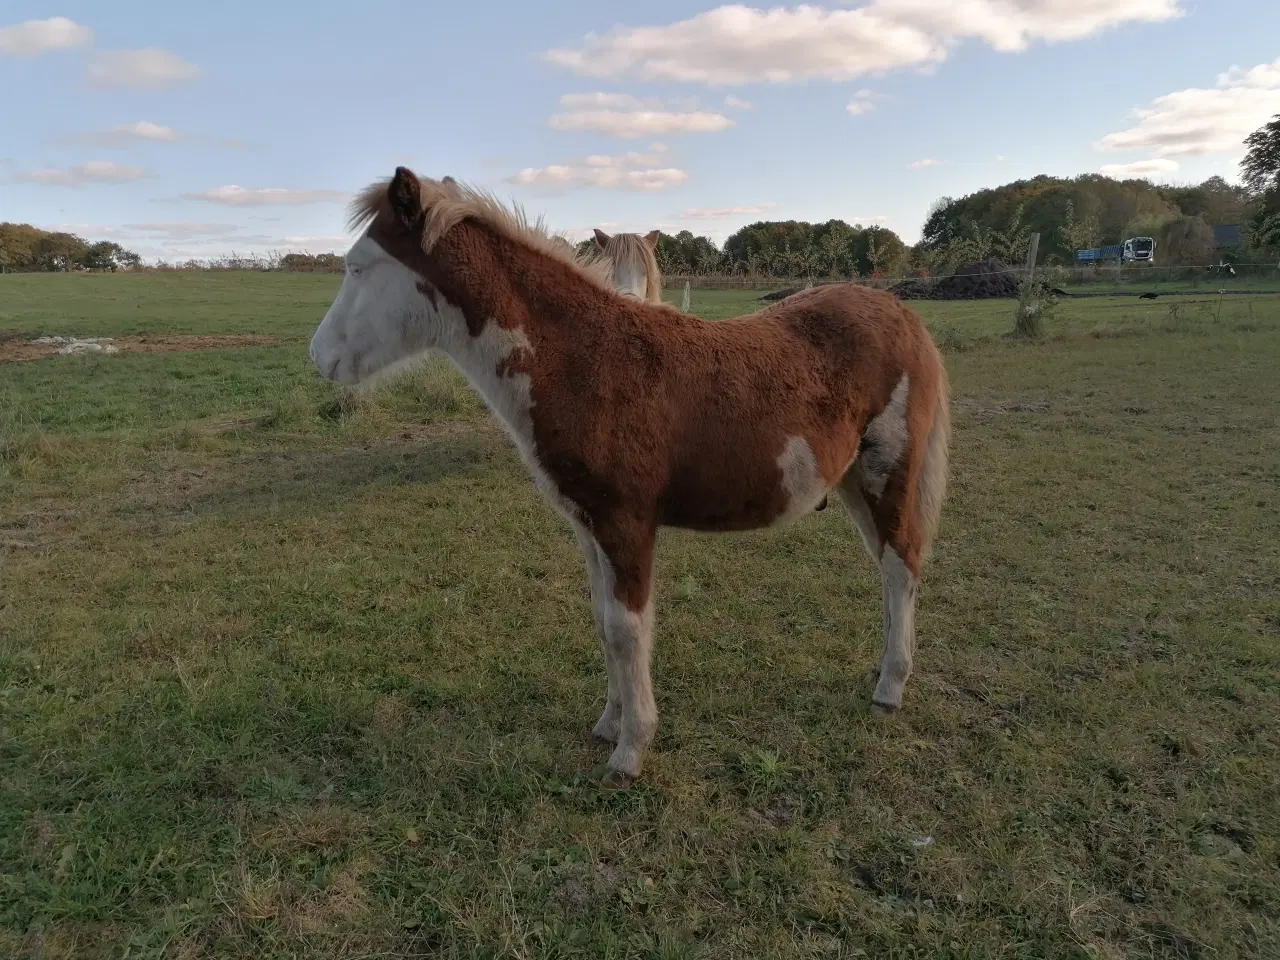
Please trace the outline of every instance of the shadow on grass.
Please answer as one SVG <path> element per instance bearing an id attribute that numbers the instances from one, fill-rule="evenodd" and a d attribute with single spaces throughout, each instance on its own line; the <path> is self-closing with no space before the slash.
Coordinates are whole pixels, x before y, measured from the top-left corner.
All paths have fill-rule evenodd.
<path id="1" fill-rule="evenodd" d="M 482 476 L 509 453 L 492 433 L 481 432 L 406 442 L 392 446 L 370 445 L 366 448 L 329 451 L 271 451 L 236 457 L 208 468 L 206 480 L 200 476 L 181 493 L 182 484 L 176 484 L 178 496 L 160 496 L 152 506 L 187 515 L 270 512 L 301 507 L 322 510 L 362 495 L 371 488 L 391 488 L 418 485 L 430 485 L 450 478 Z"/>

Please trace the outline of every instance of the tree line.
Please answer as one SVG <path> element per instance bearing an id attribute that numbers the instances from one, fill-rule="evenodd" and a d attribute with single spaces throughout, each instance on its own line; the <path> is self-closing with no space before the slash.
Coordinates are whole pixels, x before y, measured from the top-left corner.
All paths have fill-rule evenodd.
<path id="1" fill-rule="evenodd" d="M 665 275 L 741 275 L 784 278 L 849 278 L 949 273 L 962 262 L 993 259 L 1016 265 L 1025 255 L 1031 233 L 1040 233 L 1040 261 L 1048 265 L 1071 265 L 1077 249 L 1120 243 L 1132 236 L 1151 236 L 1157 240 L 1157 261 L 1173 265 L 1202 265 L 1218 258 L 1239 262 L 1245 258 L 1270 259 L 1280 255 L 1280 114 L 1247 138 L 1240 186 L 1214 176 L 1199 184 L 1159 185 L 1143 179 L 1119 180 L 1093 173 L 1070 178 L 1039 176 L 935 202 L 926 218 L 920 242 L 910 247 L 892 230 L 834 219 L 819 223 L 800 221 L 760 221 L 740 228 L 721 246 L 688 230 L 661 235 L 655 255 Z M 72 234 L 49 232 L 24 224 L 2 223 L 0 227 L 0 265 L 10 271 L 114 270 L 139 266 L 139 255 L 111 241 L 90 242 Z M 304 272 L 341 272 L 343 258 L 331 253 L 273 256 L 265 268 Z M 1234 249 L 1215 248 L 1213 227 L 1237 224 L 1243 228 L 1243 245 Z M 585 240 L 578 248 L 587 250 L 595 241 Z"/>
<path id="2" fill-rule="evenodd" d="M 140 255 L 112 241 L 90 241 L 70 233 L 46 231 L 27 224 L 3 222 L 0 226 L 0 268 L 10 272 L 62 272 L 74 270 L 118 270 L 138 267 L 143 262 Z"/>
<path id="3" fill-rule="evenodd" d="M 1040 233 L 1039 260 L 1047 265 L 1072 265 L 1076 250 L 1122 243 L 1132 236 L 1154 237 L 1159 262 L 1172 265 L 1204 265 L 1220 258 L 1233 262 L 1280 257 L 1280 115 L 1247 138 L 1240 186 L 1216 176 L 1197 184 L 1158 185 L 1141 178 L 1121 180 L 1093 173 L 1066 179 L 1042 175 L 956 198 L 942 197 L 930 209 L 918 244 L 909 247 L 890 229 L 843 222 L 763 221 L 746 226 L 730 236 L 722 247 L 687 230 L 661 237 L 656 254 L 664 274 L 732 274 L 774 277 L 866 277 L 948 273 L 964 262 L 992 259 L 1015 265 L 1025 257 L 1031 233 Z M 1244 242 L 1230 249 L 1216 248 L 1213 227 L 1241 225 Z"/>

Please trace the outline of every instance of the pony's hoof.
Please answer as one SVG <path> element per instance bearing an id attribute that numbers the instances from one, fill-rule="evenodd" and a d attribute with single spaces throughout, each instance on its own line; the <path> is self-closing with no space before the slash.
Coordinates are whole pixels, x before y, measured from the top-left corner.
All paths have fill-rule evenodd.
<path id="1" fill-rule="evenodd" d="M 620 733 L 616 724 L 606 723 L 602 718 L 593 728 L 591 732 L 591 737 L 596 741 L 600 743 L 613 745 L 616 744 Z"/>
<path id="2" fill-rule="evenodd" d="M 610 769 L 600 781 L 601 788 L 610 791 L 624 791 L 629 789 L 635 782 L 636 778 L 617 770 Z"/>
<path id="3" fill-rule="evenodd" d="M 593 769 L 589 775 L 590 779 L 597 783 L 603 790 L 612 791 L 628 790 L 635 782 L 636 778 L 610 767 L 606 764 L 601 764 Z"/>
<path id="4" fill-rule="evenodd" d="M 871 705 L 871 712 L 872 716 L 883 719 L 893 716 L 899 710 L 899 706 L 891 704 L 873 701 Z"/>

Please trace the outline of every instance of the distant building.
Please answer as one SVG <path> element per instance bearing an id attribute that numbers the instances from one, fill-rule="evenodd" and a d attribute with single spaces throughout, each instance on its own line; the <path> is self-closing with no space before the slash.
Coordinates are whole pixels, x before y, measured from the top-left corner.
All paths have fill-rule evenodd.
<path id="1" fill-rule="evenodd" d="M 1242 246 L 1244 241 L 1241 224 L 1218 226 L 1213 228 L 1214 236 L 1214 248 L 1219 249 Z"/>

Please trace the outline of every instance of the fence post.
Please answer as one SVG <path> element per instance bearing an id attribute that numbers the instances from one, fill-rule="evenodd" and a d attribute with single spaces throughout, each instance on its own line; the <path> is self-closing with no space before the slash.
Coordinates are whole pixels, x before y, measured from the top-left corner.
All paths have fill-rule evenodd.
<path id="1" fill-rule="evenodd" d="M 689 280 L 685 281 L 680 310 L 684 313 L 689 313 L 691 305 L 691 285 Z"/>
<path id="2" fill-rule="evenodd" d="M 1026 262 L 1024 284 L 1018 301 L 1014 327 L 1016 335 L 1032 337 L 1039 333 L 1039 304 L 1031 302 L 1034 291 L 1034 278 L 1037 261 L 1040 233 L 1031 233 Z"/>

